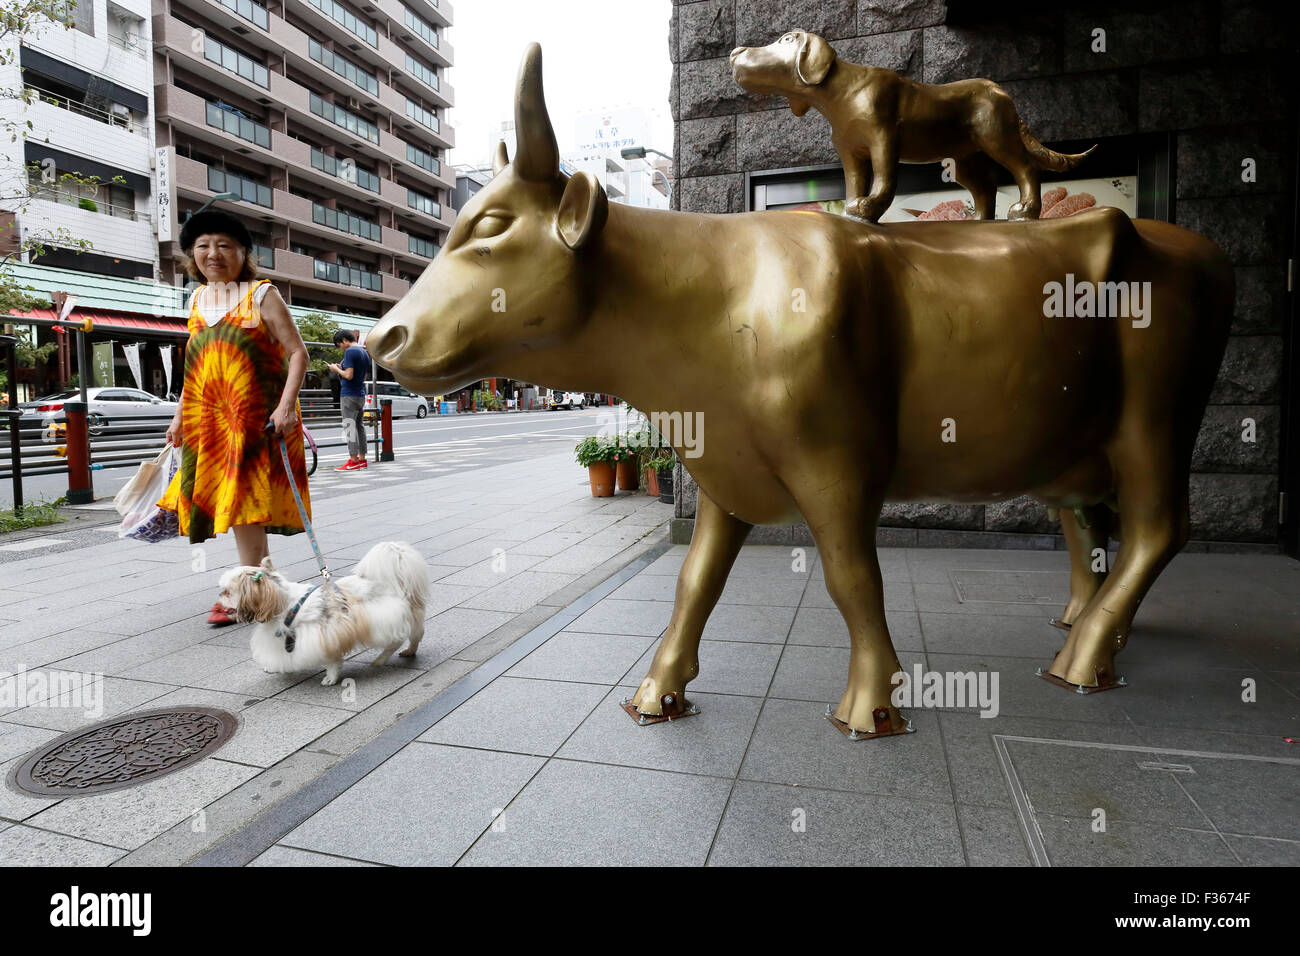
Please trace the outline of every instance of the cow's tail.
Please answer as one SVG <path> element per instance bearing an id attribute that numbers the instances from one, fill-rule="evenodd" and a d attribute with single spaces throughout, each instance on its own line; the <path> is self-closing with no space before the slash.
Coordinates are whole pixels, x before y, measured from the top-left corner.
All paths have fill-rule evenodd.
<path id="1" fill-rule="evenodd" d="M 1038 168 L 1056 172 L 1066 172 L 1074 168 L 1097 149 L 1096 145 L 1081 153 L 1073 154 L 1065 154 L 1057 152 L 1046 147 L 1034 137 L 1025 123 L 1021 121 L 1019 125 L 1020 136 L 1024 145 Z"/>

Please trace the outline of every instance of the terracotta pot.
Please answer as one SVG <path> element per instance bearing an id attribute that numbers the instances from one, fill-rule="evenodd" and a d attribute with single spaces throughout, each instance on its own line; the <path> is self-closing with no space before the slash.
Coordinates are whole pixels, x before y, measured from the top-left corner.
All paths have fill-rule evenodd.
<path id="1" fill-rule="evenodd" d="M 626 491 L 635 491 L 639 489 L 636 463 L 631 458 L 618 461 L 616 465 L 617 483 L 619 489 Z"/>
<path id="2" fill-rule="evenodd" d="M 615 493 L 615 470 L 613 465 L 606 462 L 589 465 L 589 478 L 593 497 L 612 497 Z"/>
<path id="3" fill-rule="evenodd" d="M 660 493 L 657 478 L 657 474 L 655 470 L 650 468 L 646 468 L 643 475 L 647 494 L 652 497 L 658 497 Z"/>

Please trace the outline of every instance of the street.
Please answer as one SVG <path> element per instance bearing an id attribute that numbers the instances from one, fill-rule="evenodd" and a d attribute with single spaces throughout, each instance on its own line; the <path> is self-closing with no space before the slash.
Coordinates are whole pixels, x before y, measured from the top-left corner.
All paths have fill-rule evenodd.
<path id="1" fill-rule="evenodd" d="M 608 415 L 613 409 L 594 409 L 519 413 L 484 413 L 399 419 L 393 422 L 394 452 L 399 461 L 412 454 L 442 474 L 554 452 L 593 432 L 602 414 Z M 55 500 L 67 492 L 67 474 L 25 476 L 23 483 L 24 501 Z M 91 473 L 96 498 L 110 499 L 135 472 L 136 467 L 119 467 Z M 347 459 L 346 450 L 340 445 L 321 448 L 318 468 L 311 480 L 312 491 L 329 489 L 330 482 L 320 483 L 332 469 Z M 336 425 L 311 430 L 317 443 L 335 443 L 341 438 L 340 428 Z M 0 482 L 0 506 L 12 508 L 12 483 Z"/>

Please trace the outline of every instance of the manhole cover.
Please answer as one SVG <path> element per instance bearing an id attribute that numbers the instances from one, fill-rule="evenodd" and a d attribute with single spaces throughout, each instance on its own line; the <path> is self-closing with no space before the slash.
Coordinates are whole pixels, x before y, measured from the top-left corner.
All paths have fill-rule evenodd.
<path id="1" fill-rule="evenodd" d="M 10 772 L 7 782 L 11 788 L 38 796 L 71 797 L 89 795 L 144 783 L 197 762 L 220 748 L 237 730 L 237 718 L 223 709 L 196 706 L 138 712 L 68 733 L 28 755 Z"/>

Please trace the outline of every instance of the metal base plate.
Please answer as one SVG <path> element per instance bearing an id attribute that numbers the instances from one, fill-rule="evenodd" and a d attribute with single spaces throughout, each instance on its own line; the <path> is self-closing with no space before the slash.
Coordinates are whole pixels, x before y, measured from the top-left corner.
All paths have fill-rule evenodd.
<path id="1" fill-rule="evenodd" d="M 640 726 L 647 726 L 663 722 L 669 722 L 698 714 L 700 710 L 698 706 L 683 698 L 679 703 L 673 700 L 670 695 L 665 695 L 661 700 L 662 715 L 640 714 L 631 698 L 624 699 L 620 705 Z"/>
<path id="2" fill-rule="evenodd" d="M 1068 632 L 1072 629 L 1072 624 L 1064 622 L 1057 618 L 1053 618 L 1049 619 L 1049 625 Z"/>
<path id="3" fill-rule="evenodd" d="M 905 718 L 907 722 L 905 728 L 901 730 L 894 730 L 887 710 L 879 708 L 872 712 L 876 732 L 858 731 L 833 716 L 832 706 L 828 704 L 825 717 L 831 724 L 845 736 L 852 740 L 877 739 L 891 736 L 915 733 L 911 719 Z"/>
<path id="4" fill-rule="evenodd" d="M 1059 687 L 1081 694 L 1092 694 L 1127 686 L 1127 681 L 1122 676 L 1113 682 L 1106 683 L 1095 686 L 1077 685 L 1044 671 L 1040 668 L 1037 676 Z"/>

